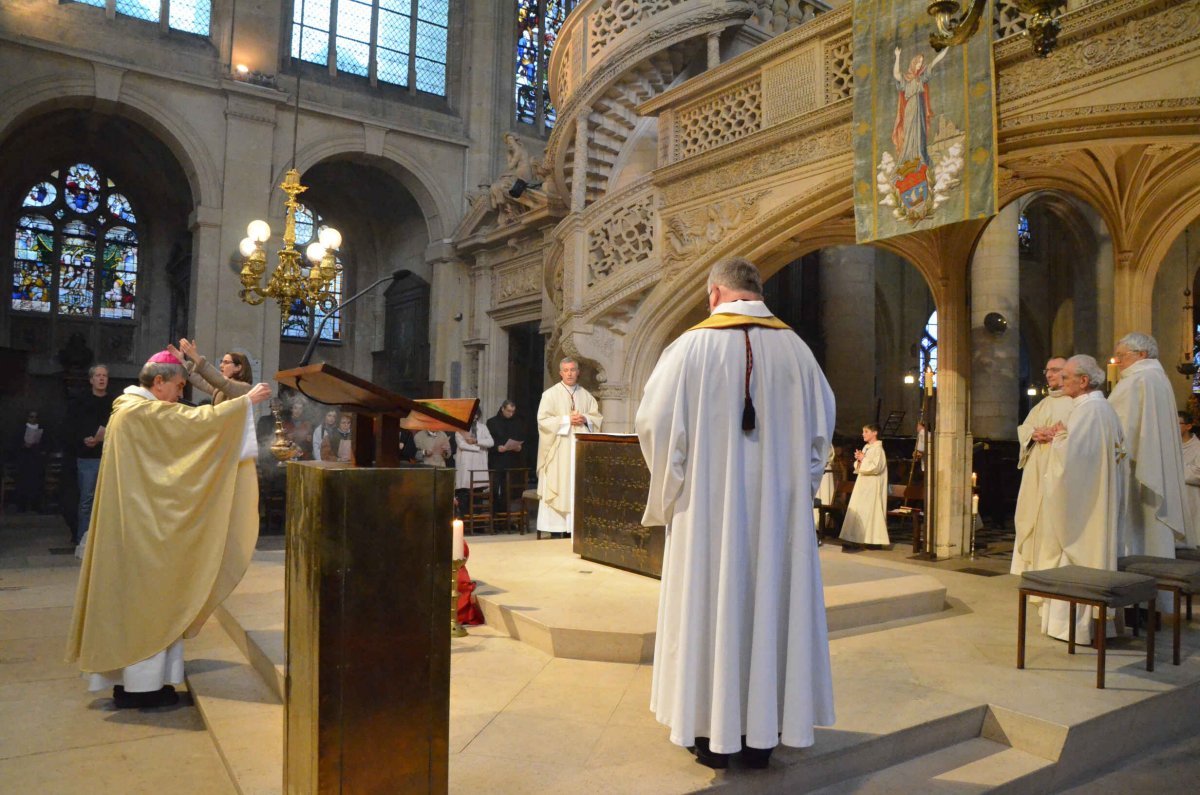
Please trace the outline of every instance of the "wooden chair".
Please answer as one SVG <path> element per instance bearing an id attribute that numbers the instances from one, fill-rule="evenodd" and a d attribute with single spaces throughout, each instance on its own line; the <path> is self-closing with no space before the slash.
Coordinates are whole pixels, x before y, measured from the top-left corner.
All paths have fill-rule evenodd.
<path id="1" fill-rule="evenodd" d="M 848 504 L 854 485 L 853 481 L 843 481 L 837 485 L 834 495 L 830 504 L 816 504 L 815 507 L 818 512 L 817 525 L 818 536 L 829 534 L 822 531 L 829 526 L 829 516 L 837 517 L 833 530 L 838 531 L 844 519 Z"/>
<path id="2" fill-rule="evenodd" d="M 466 511 L 463 515 L 464 531 L 469 534 L 474 534 L 482 529 L 490 534 L 495 532 L 495 527 L 493 513 L 494 507 L 491 470 L 469 470 L 470 478 Z"/>
<path id="3" fill-rule="evenodd" d="M 910 519 L 912 526 L 913 548 L 914 552 L 920 551 L 923 539 L 923 532 L 925 521 L 924 498 L 924 486 L 920 484 L 906 485 L 889 485 L 889 503 L 896 501 L 895 507 L 890 507 L 886 514 L 887 518 Z"/>
<path id="4" fill-rule="evenodd" d="M 503 489 L 499 491 L 504 495 L 503 503 L 495 506 L 494 515 L 497 526 L 516 529 L 520 534 L 526 534 L 528 517 L 526 505 L 522 495 L 528 488 L 530 470 L 526 468 L 491 470 L 493 482 L 503 482 Z"/>

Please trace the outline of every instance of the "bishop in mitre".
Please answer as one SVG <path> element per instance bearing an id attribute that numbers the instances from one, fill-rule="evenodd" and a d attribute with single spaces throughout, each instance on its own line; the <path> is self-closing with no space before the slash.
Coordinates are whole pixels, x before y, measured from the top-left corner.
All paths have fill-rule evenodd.
<path id="1" fill-rule="evenodd" d="M 1067 360 L 1061 357 L 1053 357 L 1046 362 L 1044 373 L 1050 393 L 1034 407 L 1017 430 L 1021 448 L 1018 463 L 1022 476 L 1014 515 L 1015 541 L 1010 572 L 1018 575 L 1025 571 L 1053 567 L 1053 563 L 1039 557 L 1040 542 L 1045 529 L 1044 513 L 1046 509 L 1044 479 L 1051 456 L 1051 446 L 1060 423 L 1065 424 L 1073 405 L 1073 399 L 1063 393 L 1061 375 Z"/>
<path id="2" fill-rule="evenodd" d="M 603 420 L 596 399 L 578 383 L 579 365 L 573 358 L 567 357 L 561 360 L 559 369 L 561 381 L 544 392 L 540 401 L 537 416 L 539 439 L 537 466 L 539 505 L 536 527 L 539 532 L 571 535 L 573 531 L 574 507 L 575 435 L 582 432 L 599 432 Z"/>
<path id="3" fill-rule="evenodd" d="M 1158 358 L 1158 345 L 1152 336 L 1134 331 L 1122 338 L 1115 347 L 1114 354 L 1121 377 L 1108 400 L 1120 419 L 1130 460 L 1130 479 L 1127 485 L 1127 502 L 1124 523 L 1127 530 L 1121 555 L 1149 555 L 1174 559 L 1176 546 L 1188 546 L 1185 527 L 1183 462 L 1176 403 L 1172 386 Z M 1160 608 L 1170 610 L 1170 600 L 1160 596 Z"/>
<path id="4" fill-rule="evenodd" d="M 178 701 L 173 685 L 183 681 L 183 638 L 195 636 L 211 612 L 238 584 L 250 561 L 258 534 L 257 448 L 251 406 L 271 397 L 269 387 L 259 383 L 246 395 L 209 406 L 189 407 L 178 403 L 188 375 L 175 355 L 167 351 L 155 355 L 141 370 L 138 386 L 129 387 L 116 399 L 106 432 L 85 556 L 81 569 L 67 651 L 67 662 L 77 661 L 94 691 L 112 687 L 117 708 L 163 706 Z"/>
<path id="5" fill-rule="evenodd" d="M 1079 354 L 1067 360 L 1062 373 L 1061 390 L 1073 404 L 1066 422 L 1059 424 L 1045 475 L 1045 521 L 1039 554 L 1044 568 L 1076 565 L 1116 572 L 1123 534 L 1120 524 L 1123 511 L 1128 470 L 1123 432 L 1116 414 L 1103 395 L 1104 373 L 1093 357 Z M 1064 641 L 1070 637 L 1069 604 L 1058 600 L 1045 600 L 1041 606 L 1042 632 Z M 1077 611 L 1076 641 L 1085 644 L 1092 642 L 1092 610 Z M 1117 634 L 1114 620 L 1106 618 L 1106 637 Z"/>

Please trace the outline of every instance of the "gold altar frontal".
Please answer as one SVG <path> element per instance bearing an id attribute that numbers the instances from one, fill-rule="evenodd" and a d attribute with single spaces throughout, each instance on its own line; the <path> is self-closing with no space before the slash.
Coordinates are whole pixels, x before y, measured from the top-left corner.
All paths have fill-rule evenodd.
<path id="1" fill-rule="evenodd" d="M 661 577 L 665 544 L 665 527 L 643 527 L 641 519 L 645 509 L 650 477 L 636 435 L 578 434 L 576 438 L 574 495 L 575 515 L 573 551 L 585 559 L 625 569 L 656 578 Z"/>
<path id="2" fill-rule="evenodd" d="M 448 784 L 450 638 L 448 610 L 454 471 L 428 468 L 357 468 L 346 464 L 307 462 L 288 464 L 288 507 L 286 570 L 285 792 L 294 794 L 348 792 L 446 792 Z"/>

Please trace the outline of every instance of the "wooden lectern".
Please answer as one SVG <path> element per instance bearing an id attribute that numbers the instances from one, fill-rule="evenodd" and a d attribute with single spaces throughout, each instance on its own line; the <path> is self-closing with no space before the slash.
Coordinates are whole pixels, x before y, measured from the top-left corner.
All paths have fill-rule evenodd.
<path id="1" fill-rule="evenodd" d="M 467 429 L 478 404 L 476 400 L 412 401 L 323 363 L 278 373 L 276 378 L 309 398 L 356 412 L 355 465 L 312 461 L 288 463 L 286 590 L 286 662 L 284 791 L 291 794 L 447 792 L 448 785 L 451 552 L 453 470 L 399 465 L 398 428 Z"/>

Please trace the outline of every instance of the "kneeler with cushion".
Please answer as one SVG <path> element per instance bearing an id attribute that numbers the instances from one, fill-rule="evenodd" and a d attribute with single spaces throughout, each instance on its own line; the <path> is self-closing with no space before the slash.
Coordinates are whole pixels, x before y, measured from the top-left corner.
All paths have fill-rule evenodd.
<path id="1" fill-rule="evenodd" d="M 1105 609 L 1117 609 L 1146 602 L 1148 611 L 1146 671 L 1154 671 L 1156 581 L 1153 577 L 1129 572 L 1117 572 L 1072 565 L 1051 569 L 1028 571 L 1022 574 L 1019 593 L 1017 668 L 1025 668 L 1025 647 L 1027 599 L 1030 595 L 1066 601 L 1070 604 L 1068 654 L 1075 654 L 1076 609 L 1078 604 Z M 1105 685 L 1106 639 L 1105 622 L 1101 621 L 1095 636 L 1098 655 L 1097 664 L 1097 688 L 1103 689 Z M 1136 637 L 1138 627 L 1134 624 L 1134 633 Z"/>
<path id="2" fill-rule="evenodd" d="M 1119 570 L 1154 577 L 1158 590 L 1167 591 L 1173 594 L 1173 664 L 1179 665 L 1181 660 L 1181 596 L 1187 596 L 1187 618 L 1191 620 L 1191 596 L 1200 591 L 1200 561 L 1165 558 L 1153 556 L 1136 555 L 1119 558 L 1118 563 Z"/>

